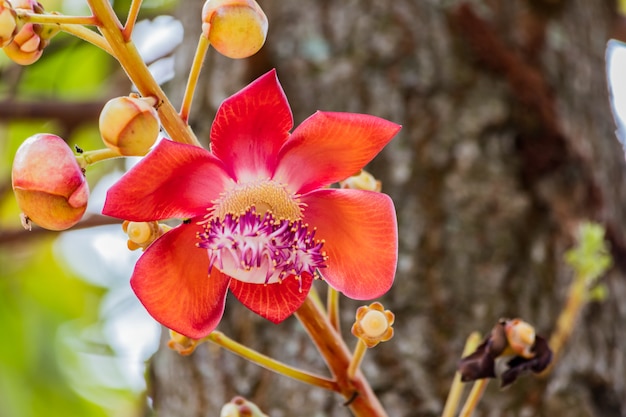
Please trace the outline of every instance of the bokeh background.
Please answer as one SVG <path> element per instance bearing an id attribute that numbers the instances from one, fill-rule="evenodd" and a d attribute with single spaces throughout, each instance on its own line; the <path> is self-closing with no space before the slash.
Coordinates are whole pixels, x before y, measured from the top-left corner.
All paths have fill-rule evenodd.
<path id="1" fill-rule="evenodd" d="M 252 58 L 233 62 L 210 51 L 202 73 L 190 123 L 203 144 L 208 147 L 210 123 L 221 100 L 274 67 L 293 109 L 296 125 L 318 109 L 370 113 L 404 125 L 400 134 L 369 166 L 396 204 L 400 233 L 400 255 L 396 285 L 381 301 L 396 314 L 396 337 L 367 354 L 363 369 L 391 416 L 440 416 L 466 337 L 473 331 L 487 333 L 499 317 L 521 317 L 535 325 L 540 333 L 548 337 L 565 302 L 574 271 L 563 261 L 563 253 L 575 244 L 575 233 L 582 221 L 596 221 L 606 229 L 614 265 L 602 280 L 608 296 L 587 304 L 555 369 L 545 377 L 526 376 L 505 392 L 490 384 L 476 416 L 626 416 L 626 192 L 624 152 L 617 138 L 606 78 L 605 53 L 609 38 L 626 40 L 626 22 L 615 0 L 584 0 L 398 0 L 392 1 L 262 0 L 271 25 L 265 47 Z M 0 416 L 213 416 L 235 395 L 247 396 L 272 416 L 348 416 L 339 396 L 274 375 L 212 346 L 204 346 L 190 357 L 181 357 L 165 348 L 161 331 L 134 298 L 127 284 L 137 253 L 128 252 L 119 223 L 98 215 L 107 187 L 134 161 L 114 160 L 93 166 L 86 173 L 92 192 L 88 217 L 74 230 L 61 233 L 21 230 L 10 183 L 10 167 L 15 150 L 26 137 L 39 132 L 55 133 L 86 150 L 102 148 L 97 129 L 98 111 L 109 98 L 130 93 L 132 87 L 113 59 L 91 46 L 60 33 L 35 65 L 20 68 L 0 54 L 0 357 Z M 152 29 L 143 40 L 156 55 L 169 54 L 173 59 L 174 78 L 165 70 L 159 75 L 176 106 L 180 100 L 200 29 L 201 0 L 145 1 L 141 19 L 171 14 L 181 21 L 184 33 L 171 21 Z M 218 328 L 237 340 L 300 367 L 324 373 L 324 366 L 294 318 L 275 327 L 229 299 L 225 318 Z M 46 9 L 81 15 L 90 13 L 83 1 L 42 1 Z M 349 342 L 349 328 L 357 302 L 342 300 L 344 331 Z M 125 17 L 129 1 L 114 1 L 119 16 Z M 169 43 L 182 35 L 183 43 L 170 54 Z"/>

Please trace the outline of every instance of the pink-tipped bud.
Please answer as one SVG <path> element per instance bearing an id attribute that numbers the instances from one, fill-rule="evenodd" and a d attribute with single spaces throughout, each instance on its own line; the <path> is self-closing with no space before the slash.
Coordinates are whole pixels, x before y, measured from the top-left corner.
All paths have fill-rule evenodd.
<path id="1" fill-rule="evenodd" d="M 202 31 L 216 50 L 229 58 L 246 58 L 258 52 L 265 42 L 268 28 L 268 21 L 264 12 L 254 0 L 207 0 L 203 6 L 202 15 Z"/>
<path id="2" fill-rule="evenodd" d="M 29 65 L 37 61 L 42 56 L 43 48 L 40 36 L 35 31 L 35 27 L 32 23 L 28 23 L 23 26 L 14 37 L 12 42 L 3 48 L 7 56 L 16 63 L 22 65 Z"/>
<path id="3" fill-rule="evenodd" d="M 17 32 L 17 25 L 16 14 L 11 6 L 12 5 L 5 0 L 1 0 L 0 3 L 0 47 L 4 47 L 10 43 Z"/>
<path id="4" fill-rule="evenodd" d="M 106 146 L 124 156 L 144 156 L 157 139 L 160 128 L 158 114 L 154 107 L 156 99 L 150 97 L 142 98 L 131 96 L 129 97 L 117 97 L 107 102 L 100 115 L 99 122 L 100 133 Z"/>
<path id="5" fill-rule="evenodd" d="M 22 65 L 29 65 L 35 62 L 41 57 L 43 50 L 49 43 L 50 39 L 59 32 L 58 26 L 54 25 L 44 25 L 29 23 L 20 25 L 18 21 L 17 32 L 13 38 L 12 42 L 8 43 L 3 49 L 8 57 L 16 63 Z M 45 12 L 42 5 L 35 0 L 14 0 L 12 4 L 15 10 L 23 10 L 38 14 L 42 14 Z"/>
<path id="6" fill-rule="evenodd" d="M 27 139 L 18 149 L 12 166 L 12 185 L 19 207 L 27 218 L 34 223 L 49 230 L 64 230 L 76 224 L 82 217 L 86 209 L 89 193 L 89 189 L 82 170 L 69 146 L 60 137 L 50 134 L 37 134 Z"/>

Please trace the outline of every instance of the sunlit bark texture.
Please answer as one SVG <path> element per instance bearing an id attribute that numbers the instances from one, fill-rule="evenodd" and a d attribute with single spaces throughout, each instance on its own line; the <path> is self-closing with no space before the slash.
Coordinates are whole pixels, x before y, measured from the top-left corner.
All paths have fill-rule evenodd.
<path id="1" fill-rule="evenodd" d="M 192 124 L 206 146 L 210 124 L 219 102 L 257 76 L 276 67 L 298 123 L 318 109 L 370 113 L 403 124 L 403 131 L 369 166 L 396 203 L 400 233 L 400 258 L 395 285 L 381 301 L 396 314 L 395 337 L 369 352 L 362 367 L 391 416 L 440 416 L 465 339 L 471 331 L 488 332 L 499 317 L 518 317 L 535 324 L 540 334 L 549 337 L 565 299 L 573 271 L 563 262 L 563 254 L 572 244 L 577 225 L 584 220 L 598 221 L 607 228 L 615 265 L 602 281 L 609 287 L 607 299 L 586 306 L 556 367 L 547 377 L 524 376 L 504 392 L 491 382 L 475 416 L 626 416 L 626 239 L 626 192 L 624 154 L 615 137 L 604 72 L 604 48 L 614 25 L 613 1 L 519 1 L 388 1 L 268 0 L 260 2 L 268 15 L 270 27 L 266 46 L 253 58 L 235 62 L 209 53 L 192 113 Z M 159 416 L 216 416 L 221 405 L 235 395 L 247 396 L 271 416 L 349 416 L 339 396 L 273 374 L 217 348 L 203 346 L 191 357 L 180 357 L 163 347 L 152 360 L 150 374 L 154 404 Z M 326 370 L 294 318 L 278 326 L 260 319 L 229 298 L 226 317 L 219 328 L 232 337 L 291 364 L 319 372 Z M 199 30 L 197 2 L 183 2 L 180 11 L 191 45 L 179 54 L 182 75 L 189 64 Z M 343 331 L 348 334 L 356 303 L 342 298 Z"/>

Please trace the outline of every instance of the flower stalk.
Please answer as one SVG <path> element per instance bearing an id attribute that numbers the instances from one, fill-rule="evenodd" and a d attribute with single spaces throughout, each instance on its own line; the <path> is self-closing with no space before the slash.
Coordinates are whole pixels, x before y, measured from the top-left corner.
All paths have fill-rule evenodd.
<path id="1" fill-rule="evenodd" d="M 478 379 L 473 385 L 469 395 L 458 417 L 470 417 L 473 413 L 481 399 L 489 381 L 489 379 Z"/>
<path id="2" fill-rule="evenodd" d="M 19 19 L 26 23 L 45 24 L 55 25 L 66 24 L 93 26 L 99 25 L 96 17 L 92 16 L 67 16 L 59 14 L 38 14 L 22 9 L 17 9 L 16 12 Z"/>
<path id="3" fill-rule="evenodd" d="M 191 129 L 181 118 L 161 88 L 152 76 L 133 42 L 125 39 L 122 26 L 115 14 L 109 2 L 104 0 L 87 0 L 93 13 L 101 23 L 99 29 L 110 46 L 113 55 L 119 62 L 123 69 L 142 95 L 156 97 L 159 103 L 158 108 L 161 123 L 170 136 L 172 140 L 182 143 L 201 146 Z"/>
<path id="4" fill-rule="evenodd" d="M 330 321 L 334 329 L 338 332 L 340 331 L 339 308 L 339 292 L 333 288 L 329 286 L 327 294 L 327 313 Z"/>
<path id="5" fill-rule="evenodd" d="M 260 366 L 277 373 L 305 383 L 323 388 L 332 391 L 338 392 L 339 388 L 336 382 L 324 377 L 315 375 L 305 371 L 292 367 L 249 348 L 237 342 L 218 331 L 214 331 L 205 339 Z"/>
<path id="6" fill-rule="evenodd" d="M 348 370 L 352 357 L 346 345 L 327 317 L 310 297 L 307 297 L 302 305 L 295 314 L 309 335 L 326 362 L 329 369 L 333 375 L 341 393 L 346 400 L 346 404 L 356 417 L 383 417 L 387 415 L 363 374 L 359 369 L 351 379 L 348 374 Z"/>
<path id="7" fill-rule="evenodd" d="M 456 372 L 445 403 L 442 417 L 454 417 L 456 414 L 462 393 L 464 388 L 460 373 Z M 473 332 L 467 339 L 463 350 L 462 357 L 465 357 L 475 350 L 481 341 L 481 335 L 477 332 Z"/>
<path id="8" fill-rule="evenodd" d="M 110 159 L 122 157 L 119 153 L 113 150 L 108 148 L 103 149 L 88 151 L 84 152 L 76 157 L 78 163 L 81 168 L 84 169 L 93 164 L 102 161 Z"/>
<path id="9" fill-rule="evenodd" d="M 113 52 L 109 44 L 102 36 L 95 32 L 83 26 L 74 24 L 69 24 L 63 23 L 58 25 L 60 30 L 92 44 L 93 45 L 113 56 Z"/>
<path id="10" fill-rule="evenodd" d="M 132 0 L 129 10 L 128 16 L 124 27 L 122 32 L 124 40 L 129 41 L 131 38 L 133 29 L 137 20 L 138 14 L 143 0 Z"/>
<path id="11" fill-rule="evenodd" d="M 198 43 L 197 47 L 185 90 L 180 112 L 181 119 L 186 123 L 188 122 L 191 107 L 195 90 L 205 57 L 210 45 L 210 43 L 207 37 L 201 34 Z"/>

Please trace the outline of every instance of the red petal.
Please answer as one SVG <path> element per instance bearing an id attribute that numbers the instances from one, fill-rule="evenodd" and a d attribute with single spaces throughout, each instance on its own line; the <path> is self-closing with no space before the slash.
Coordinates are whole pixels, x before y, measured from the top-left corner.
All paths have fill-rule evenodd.
<path id="1" fill-rule="evenodd" d="M 291 190 L 302 194 L 321 187 L 344 179 L 359 172 L 366 164 L 372 160 L 400 129 L 399 125 L 374 116 L 350 113 L 317 112 L 307 119 L 296 129 L 280 151 L 278 166 L 274 178 L 280 182 L 288 184 Z"/>
<path id="2" fill-rule="evenodd" d="M 137 263 L 131 281 L 131 285 L 137 296 L 150 314 L 163 325 L 181 334 L 196 339 L 202 338 L 214 330 L 223 315 L 228 285 L 231 278 L 223 274 L 215 268 L 208 274 L 209 262 L 206 250 L 195 247 L 198 226 L 192 223 L 182 225 L 168 232 L 149 246 Z"/>
<path id="3" fill-rule="evenodd" d="M 159 145 L 109 189 L 102 214 L 133 221 L 147 221 L 171 218 L 187 218 L 205 214 L 207 208 L 212 206 L 211 201 L 217 198 L 230 180 L 224 169 L 223 164 L 207 151 L 199 147 L 182 144 L 168 140 L 162 140 Z"/>
<path id="4" fill-rule="evenodd" d="M 291 276 L 279 283 L 265 285 L 261 284 L 252 284 L 243 282 L 233 278 L 230 283 L 230 290 L 239 300 L 243 304 L 252 311 L 269 320 L 275 323 L 279 323 L 294 313 L 303 303 L 309 292 L 313 279 L 309 274 L 303 274 L 300 282 Z"/>
<path id="5" fill-rule="evenodd" d="M 302 196 L 302 202 L 306 204 L 303 218 L 310 226 L 317 229 L 315 239 L 325 239 L 324 248 L 329 257 L 326 268 L 320 271 L 329 285 L 353 299 L 372 299 L 380 296 L 389 290 L 393 282 L 397 263 L 397 225 L 393 203 L 387 195 L 374 192 L 346 189 L 323 189 Z"/>
<path id="6" fill-rule="evenodd" d="M 211 148 L 216 157 L 224 162 L 230 175 L 240 181 L 246 181 L 270 177 L 275 168 L 278 151 L 286 140 L 293 125 L 293 118 L 288 102 L 276 76 L 276 72 L 273 70 L 259 78 L 239 92 L 224 101 L 218 110 L 211 131 Z"/>

